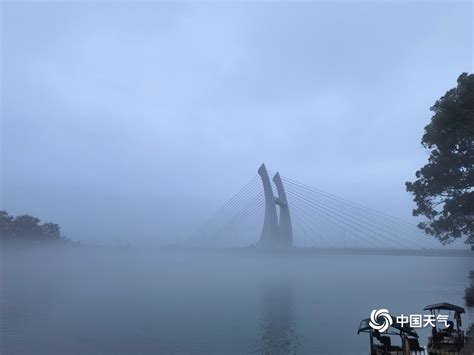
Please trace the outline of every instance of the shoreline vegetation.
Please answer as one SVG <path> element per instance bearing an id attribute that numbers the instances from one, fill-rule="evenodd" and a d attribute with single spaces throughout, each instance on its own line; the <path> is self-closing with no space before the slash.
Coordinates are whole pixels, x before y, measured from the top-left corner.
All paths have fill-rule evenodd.
<path id="1" fill-rule="evenodd" d="M 77 245 L 81 243 L 77 242 L 74 242 L 61 235 L 60 226 L 57 224 L 50 222 L 41 223 L 41 219 L 26 214 L 15 216 L 10 215 L 7 211 L 3 210 L 0 213 L 0 243 L 3 245 L 28 246 L 35 245 L 59 245 Z"/>
<path id="2" fill-rule="evenodd" d="M 464 347 L 461 353 L 463 355 L 468 355 L 474 354 L 474 323 L 472 323 L 466 331 L 466 342 Z M 471 271 L 469 276 L 470 282 L 470 286 L 465 289 L 465 303 L 467 307 L 474 307 L 474 271 Z"/>

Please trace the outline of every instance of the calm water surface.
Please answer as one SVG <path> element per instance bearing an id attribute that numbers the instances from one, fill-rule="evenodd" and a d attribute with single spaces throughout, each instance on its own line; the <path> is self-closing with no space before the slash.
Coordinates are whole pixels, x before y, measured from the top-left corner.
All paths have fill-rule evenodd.
<path id="1" fill-rule="evenodd" d="M 469 284 L 468 273 L 474 269 L 473 259 L 465 257 L 344 255 L 273 255 L 252 253 L 168 252 L 153 250 L 76 248 L 68 250 L 46 250 L 23 252 L 3 252 L 1 266 L 1 354 L 247 354 L 367 354 L 369 337 L 357 334 L 359 320 L 368 317 L 373 308 L 388 308 L 392 314 L 420 314 L 424 305 L 444 301 L 463 305 L 464 288 Z M 474 320 L 474 313 L 468 310 L 465 325 Z M 427 331 L 421 331 L 422 344 L 426 342 Z"/>

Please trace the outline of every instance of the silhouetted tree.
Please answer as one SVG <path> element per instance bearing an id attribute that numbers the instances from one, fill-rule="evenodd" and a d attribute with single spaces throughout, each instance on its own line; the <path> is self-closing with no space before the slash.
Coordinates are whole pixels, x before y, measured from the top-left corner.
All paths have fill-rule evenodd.
<path id="1" fill-rule="evenodd" d="M 51 240 L 56 240 L 60 239 L 60 229 L 58 224 L 50 223 L 44 223 L 41 227 L 42 235 L 46 238 L 53 239 Z"/>
<path id="2" fill-rule="evenodd" d="M 13 220 L 13 224 L 14 236 L 16 238 L 33 239 L 42 236 L 41 227 L 39 223 L 41 221 L 37 218 L 27 215 L 20 215 Z"/>
<path id="3" fill-rule="evenodd" d="M 0 211 L 0 237 L 3 239 L 7 238 L 12 237 L 14 233 L 13 230 L 13 217 L 9 215 L 6 211 Z"/>
<path id="4" fill-rule="evenodd" d="M 66 238 L 61 237 L 59 224 L 47 223 L 41 224 L 38 218 L 28 215 L 21 215 L 16 217 L 16 218 L 10 215 L 5 211 L 0 211 L 0 241 L 6 242 L 10 241 L 23 242 L 45 242 L 66 241 Z"/>
<path id="5" fill-rule="evenodd" d="M 456 87 L 450 90 L 430 108 L 434 113 L 429 124 L 425 128 L 421 143 L 430 153 L 428 163 L 416 172 L 416 181 L 406 183 L 407 191 L 412 193 L 417 206 L 413 211 L 414 216 L 424 216 L 428 218 L 428 222 L 423 222 L 417 225 L 427 233 L 436 237 L 444 244 L 448 243 L 458 238 L 466 237 L 466 243 L 474 244 L 474 74 L 463 73 L 459 76 Z"/>

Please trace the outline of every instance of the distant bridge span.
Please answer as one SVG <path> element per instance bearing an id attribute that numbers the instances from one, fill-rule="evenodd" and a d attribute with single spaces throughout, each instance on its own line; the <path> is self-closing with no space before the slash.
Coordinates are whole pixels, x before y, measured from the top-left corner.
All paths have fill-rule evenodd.
<path id="1" fill-rule="evenodd" d="M 318 189 L 281 176 L 278 172 L 271 174 L 263 163 L 258 169 L 258 173 L 231 198 L 205 223 L 191 240 L 194 245 L 210 247 L 242 247 L 253 245 L 262 248 L 317 247 L 324 249 L 403 249 L 407 250 L 439 248 L 439 243 L 419 230 L 415 225 Z"/>

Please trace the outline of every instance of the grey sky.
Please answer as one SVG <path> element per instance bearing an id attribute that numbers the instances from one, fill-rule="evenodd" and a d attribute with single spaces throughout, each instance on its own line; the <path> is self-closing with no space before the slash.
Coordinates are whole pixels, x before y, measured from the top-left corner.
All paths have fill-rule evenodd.
<path id="1" fill-rule="evenodd" d="M 429 106 L 455 84 L 459 73 L 472 70 L 472 2 L 296 2 L 168 3 L 148 2 L 96 3 L 76 2 L 26 3 L 2 2 L 2 192 L 1 207 L 14 214 L 29 213 L 60 223 L 65 234 L 73 239 L 106 243 L 124 239 L 141 244 L 168 242 L 192 229 L 254 175 L 261 162 L 283 175 L 409 220 L 413 204 L 403 185 L 426 160 L 427 155 L 420 146 L 422 131 L 431 116 Z"/>

